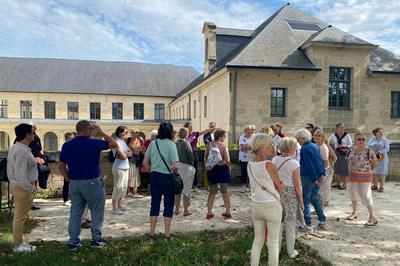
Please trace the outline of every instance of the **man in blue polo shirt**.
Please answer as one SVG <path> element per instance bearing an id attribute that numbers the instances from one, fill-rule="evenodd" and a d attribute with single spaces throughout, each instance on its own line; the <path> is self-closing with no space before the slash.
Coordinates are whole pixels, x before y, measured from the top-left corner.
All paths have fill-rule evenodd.
<path id="1" fill-rule="evenodd" d="M 63 144 L 61 151 L 59 169 L 66 181 L 70 181 L 70 191 L 72 206 L 71 204 L 70 215 L 68 230 L 70 238 L 69 241 L 69 250 L 75 250 L 82 245 L 80 241 L 81 221 L 82 214 L 87 203 L 91 213 L 92 221 L 92 236 L 91 247 L 101 248 L 107 246 L 101 235 L 102 226 L 104 218 L 105 200 L 104 180 L 100 177 L 100 165 L 99 160 L 101 151 L 114 148 L 118 149 L 117 143 L 109 136 L 103 132 L 99 126 L 86 120 L 81 120 L 76 124 L 77 137 Z M 100 140 L 91 138 L 93 134 L 93 130 L 97 131 L 99 135 L 106 140 Z"/>

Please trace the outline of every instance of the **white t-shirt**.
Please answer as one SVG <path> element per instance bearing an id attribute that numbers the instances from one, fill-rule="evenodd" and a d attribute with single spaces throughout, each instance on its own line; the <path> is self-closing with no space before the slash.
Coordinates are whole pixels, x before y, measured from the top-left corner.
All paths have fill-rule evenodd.
<path id="1" fill-rule="evenodd" d="M 248 162 L 250 158 L 250 154 L 251 154 L 250 150 L 246 151 L 247 152 L 242 152 L 240 149 L 240 145 L 243 144 L 251 145 L 253 140 L 253 138 L 252 137 L 248 138 L 245 137 L 245 135 L 241 135 L 239 139 L 239 161 L 246 162 Z"/>
<path id="2" fill-rule="evenodd" d="M 116 153 L 117 153 L 115 149 L 113 149 L 113 153 L 115 157 L 115 162 L 114 160 L 113 168 L 119 169 L 123 169 L 125 170 L 130 168 L 128 158 L 124 160 L 119 159 L 117 155 L 116 157 Z M 124 152 L 128 152 L 129 148 L 125 141 L 126 140 L 119 139 L 119 137 L 116 141 L 116 142 L 121 150 Z"/>
<path id="3" fill-rule="evenodd" d="M 285 186 L 292 187 L 294 187 L 293 174 L 293 173 L 296 169 L 300 168 L 300 166 L 299 162 L 294 159 L 295 158 L 287 157 L 277 156 L 272 159 L 272 163 L 278 168 L 282 165 L 278 172 L 279 177 Z"/>
<path id="4" fill-rule="evenodd" d="M 350 148 L 353 146 L 352 140 L 350 134 L 348 134 L 342 139 L 341 144 L 343 145 L 347 145 L 349 149 Z M 334 145 L 335 150 L 338 146 L 338 140 L 334 132 L 329 138 L 329 142 L 334 144 Z"/>

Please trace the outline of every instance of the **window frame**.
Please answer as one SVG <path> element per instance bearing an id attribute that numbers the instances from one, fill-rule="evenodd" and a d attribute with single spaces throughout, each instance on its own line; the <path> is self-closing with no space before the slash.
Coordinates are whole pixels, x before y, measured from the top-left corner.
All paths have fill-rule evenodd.
<path id="1" fill-rule="evenodd" d="M 273 117 L 286 117 L 286 94 L 287 88 L 281 87 L 271 87 L 270 94 L 270 116 Z M 278 107 L 277 100 L 278 98 L 282 98 L 282 104 L 280 112 L 278 112 Z M 280 97 L 276 94 L 274 97 L 273 93 L 275 91 L 282 91 L 282 96 Z M 272 104 L 274 103 L 275 105 Z"/>
<path id="2" fill-rule="evenodd" d="M 144 103 L 134 103 L 133 106 L 133 119 L 136 120 L 144 120 Z M 141 116 L 137 116 L 137 112 L 141 111 Z M 136 107 L 140 106 L 142 107 L 140 108 L 136 108 Z"/>
<path id="3" fill-rule="evenodd" d="M 78 120 L 79 118 L 79 102 L 67 102 L 67 116 L 68 120 Z M 76 112 L 74 111 L 70 109 L 75 108 L 76 108 Z M 76 103 L 76 106 L 71 106 L 74 105 L 75 105 Z M 76 113 L 76 117 L 75 114 L 75 112 Z"/>
<path id="4" fill-rule="evenodd" d="M 195 120 L 196 116 L 196 110 L 197 112 L 196 108 L 196 104 L 197 106 L 196 101 L 195 99 L 193 102 L 193 117 Z"/>
<path id="5" fill-rule="evenodd" d="M 44 119 L 56 119 L 56 102 L 54 101 L 44 101 Z M 51 109 L 48 109 L 49 108 Z"/>
<path id="6" fill-rule="evenodd" d="M 351 108 L 351 99 L 352 73 L 352 69 L 353 68 L 349 67 L 329 66 L 328 81 L 328 109 L 333 110 L 350 110 Z M 333 98 L 333 97 L 331 93 L 331 83 L 335 83 L 339 84 L 342 83 L 346 83 L 347 91 L 347 92 L 343 97 L 343 106 L 339 106 L 340 98 L 340 94 L 338 93 L 336 94 L 335 99 L 336 104 L 332 105 L 333 100 L 330 99 Z M 333 69 L 344 69 L 348 76 L 348 79 L 338 79 L 340 78 L 334 79 L 331 75 Z"/>
<path id="7" fill-rule="evenodd" d="M 164 120 L 165 118 L 165 104 L 163 103 L 155 103 L 154 106 L 154 120 L 159 121 Z"/>
<path id="8" fill-rule="evenodd" d="M 113 102 L 112 105 L 112 119 L 115 120 L 123 120 L 123 103 L 121 102 Z M 120 111 L 120 113 L 118 112 L 116 111 Z"/>
<path id="9" fill-rule="evenodd" d="M 30 100 L 21 100 L 20 103 L 20 117 L 23 119 L 32 119 L 32 101 Z M 28 106 L 23 106 L 23 104 L 25 104 L 27 103 L 30 105 Z M 28 113 L 30 114 L 28 116 L 22 115 Z"/>
<path id="10" fill-rule="evenodd" d="M 391 100 L 390 117 L 392 119 L 396 119 L 400 118 L 400 91 L 392 91 L 391 94 Z M 394 100 L 396 96 L 397 98 L 397 113 L 395 116 L 394 111 Z"/>
<path id="11" fill-rule="evenodd" d="M 0 98 L 0 118 L 8 118 L 8 100 L 1 100 Z"/>
<path id="12" fill-rule="evenodd" d="M 90 102 L 89 107 L 89 115 L 91 120 L 101 120 L 101 102 Z"/>

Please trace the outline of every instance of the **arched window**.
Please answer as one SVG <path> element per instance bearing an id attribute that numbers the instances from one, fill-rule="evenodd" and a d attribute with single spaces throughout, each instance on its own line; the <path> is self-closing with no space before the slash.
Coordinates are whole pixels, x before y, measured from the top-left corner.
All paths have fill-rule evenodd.
<path id="1" fill-rule="evenodd" d="M 9 136 L 6 132 L 2 131 L 0 131 L 0 150 L 8 150 L 10 147 L 10 140 Z"/>
<path id="2" fill-rule="evenodd" d="M 44 151 L 57 151 L 58 149 L 58 139 L 56 134 L 52 132 L 48 132 L 44 134 Z"/>

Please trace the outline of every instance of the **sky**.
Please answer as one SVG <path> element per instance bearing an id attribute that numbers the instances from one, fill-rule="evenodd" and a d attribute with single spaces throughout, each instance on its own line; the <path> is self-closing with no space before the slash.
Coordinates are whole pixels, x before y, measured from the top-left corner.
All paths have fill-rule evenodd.
<path id="1" fill-rule="evenodd" d="M 204 57 L 204 39 L 201 31 L 204 21 L 212 21 L 219 27 L 249 29 L 254 29 L 288 1 L 277 0 L 254 1 L 246 0 L 86 0 L 0 0 L 0 56 L 14 57 L 59 58 L 117 61 L 133 61 L 151 63 L 191 66 L 202 73 Z M 291 0 L 291 5 L 343 30 L 400 55 L 400 0 Z"/>

